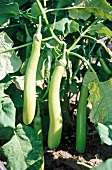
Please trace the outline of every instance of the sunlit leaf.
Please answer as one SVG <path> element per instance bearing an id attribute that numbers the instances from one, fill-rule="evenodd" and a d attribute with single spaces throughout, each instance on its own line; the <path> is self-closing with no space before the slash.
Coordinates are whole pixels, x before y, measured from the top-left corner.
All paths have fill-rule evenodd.
<path id="1" fill-rule="evenodd" d="M 90 118 L 91 122 L 96 123 L 105 123 L 109 121 L 112 122 L 112 78 L 108 79 L 110 80 L 104 82 L 98 83 L 95 82 L 91 83 L 90 95 L 88 99 L 91 103 L 92 105 L 92 109 L 90 113 Z"/>
<path id="2" fill-rule="evenodd" d="M 112 134 L 112 127 L 110 128 L 107 126 L 103 124 L 99 123 L 98 123 L 96 127 L 97 130 L 101 139 L 102 143 L 104 143 L 108 145 L 112 145 L 112 139 L 110 135 L 111 132 Z"/>
<path id="3" fill-rule="evenodd" d="M 103 36 L 107 36 L 105 37 L 111 38 L 112 36 L 112 31 L 101 23 L 98 23 L 98 24 L 91 26 L 90 31 L 91 34 L 94 34 L 96 31 L 99 35 Z"/>
<path id="4" fill-rule="evenodd" d="M 87 71 L 84 78 L 83 83 L 86 87 L 87 85 L 90 90 L 91 88 L 91 86 L 94 81 L 96 81 L 96 77 L 93 72 Z"/>
<path id="5" fill-rule="evenodd" d="M 24 90 L 24 76 L 14 76 L 13 78 L 13 82 L 16 86 L 18 89 L 23 90 Z"/>
<path id="6" fill-rule="evenodd" d="M 15 108 L 13 103 L 9 96 L 4 93 L 4 85 L 6 84 L 1 83 L 0 86 L 0 140 L 8 140 L 12 137 L 15 126 Z"/>
<path id="7" fill-rule="evenodd" d="M 112 7 L 109 5 L 110 4 L 105 1 L 107 0 L 98 0 L 100 1 L 96 0 L 76 0 L 74 5 L 74 9 L 70 9 L 69 12 L 69 16 L 74 19 L 78 19 L 79 18 L 85 20 L 87 20 L 91 15 L 92 14 L 93 14 L 99 18 L 112 20 Z"/>
<path id="8" fill-rule="evenodd" d="M 42 163 L 42 144 L 34 130 L 31 127 L 19 124 L 16 129 L 15 132 L 15 133 L 9 142 L 2 146 L 1 150 L 3 154 L 7 157 L 7 165 L 8 169 L 24 170 L 29 168 L 35 170 L 40 169 L 40 167 Z"/>
<path id="9" fill-rule="evenodd" d="M 32 4 L 31 11 L 32 16 L 37 17 L 41 14 L 41 12 L 39 8 L 40 7 L 38 7 L 36 2 L 35 2 Z"/>
<path id="10" fill-rule="evenodd" d="M 16 110 L 12 101 L 9 96 L 4 93 L 4 88 L 3 84 L 0 84 L 0 128 L 7 128 L 5 127 L 15 128 L 15 114 Z"/>
<path id="11" fill-rule="evenodd" d="M 70 20 L 67 18 L 63 18 L 63 19 L 55 23 L 55 25 L 54 29 L 60 32 L 60 33 L 64 35 L 65 34 L 71 33 L 79 30 L 79 24 L 77 22 Z"/>
<path id="12" fill-rule="evenodd" d="M 20 58 L 16 55 L 15 51 L 8 51 L 10 52 L 2 53 L 0 55 L 0 80 L 2 80 L 7 74 L 12 73 L 13 73 L 19 70 L 22 63 Z M 2 32 L 0 34 L 0 52 L 1 52 L 8 49 L 12 47 L 13 43 L 11 39 L 10 39 L 6 33 Z"/>
<path id="13" fill-rule="evenodd" d="M 112 159 L 110 158 L 105 161 L 105 162 L 98 166 L 96 166 L 93 168 L 91 169 L 94 170 L 111 170 L 112 168 Z"/>

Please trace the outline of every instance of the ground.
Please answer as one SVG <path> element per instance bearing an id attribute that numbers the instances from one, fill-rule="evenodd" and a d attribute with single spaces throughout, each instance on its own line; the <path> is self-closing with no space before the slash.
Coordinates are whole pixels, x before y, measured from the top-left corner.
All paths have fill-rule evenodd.
<path id="1" fill-rule="evenodd" d="M 45 170 L 88 170 L 93 167 L 100 164 L 109 158 L 112 158 L 112 146 L 109 146 L 105 144 L 102 144 L 99 136 L 94 126 L 89 120 L 89 118 L 87 118 L 87 138 L 85 151 L 83 154 L 79 154 L 76 149 L 75 143 L 76 129 L 76 118 L 75 111 L 73 115 L 73 112 L 70 117 L 73 126 L 69 127 L 65 124 L 65 130 L 64 128 L 62 139 L 58 147 L 55 151 L 50 150 L 47 145 L 47 141 L 45 144 L 44 142 L 44 146 L 45 166 Z M 5 167 L 3 169 L 3 164 L 6 165 L 5 158 L 4 160 L 3 155 L 0 155 L 0 160 L 1 158 L 0 165 L 0 170 L 6 170 Z M 71 101 L 72 104 L 75 101 Z M 90 104 L 89 107 L 91 107 Z"/>
<path id="2" fill-rule="evenodd" d="M 58 148 L 54 151 L 49 150 L 47 147 L 44 148 L 45 152 L 45 170 L 85 170 L 100 164 L 107 159 L 112 157 L 112 146 L 104 145 L 106 144 L 101 144 L 101 141 L 97 133 L 95 133 L 95 131 L 88 135 L 87 138 L 86 148 L 84 153 L 80 155 L 76 150 L 75 147 L 75 134 L 74 127 L 69 135 L 65 136 L 61 142 Z"/>
<path id="3" fill-rule="evenodd" d="M 102 143 L 98 134 L 95 128 L 93 123 L 90 122 L 89 118 L 87 118 L 87 138 L 85 151 L 83 154 L 79 154 L 76 149 L 75 143 L 76 137 L 75 139 L 76 133 L 76 115 L 74 114 L 72 114 L 71 118 L 70 116 L 72 123 L 72 127 L 67 129 L 65 127 L 65 132 L 63 136 L 62 137 L 62 141 L 61 141 L 59 146 L 58 147 L 55 151 L 49 150 L 49 149 L 46 144 L 44 148 L 45 156 L 45 170 L 87 170 L 91 168 L 100 164 L 105 161 L 109 158 L 112 158 L 112 147 Z M 75 102 L 74 101 L 70 101 L 70 105 L 73 105 L 71 104 Z M 88 107 L 91 109 L 91 105 L 89 103 Z"/>

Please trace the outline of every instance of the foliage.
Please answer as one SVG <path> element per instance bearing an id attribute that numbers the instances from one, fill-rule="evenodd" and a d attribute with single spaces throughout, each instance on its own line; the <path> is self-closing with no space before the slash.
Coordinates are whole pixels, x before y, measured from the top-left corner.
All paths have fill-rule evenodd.
<path id="1" fill-rule="evenodd" d="M 0 54 L 0 136 L 1 146 L 0 151 L 7 159 L 7 165 L 8 169 L 42 169 L 43 161 L 43 141 L 47 142 L 48 138 L 49 124 L 49 110 L 48 103 L 49 85 L 51 81 L 54 70 L 57 65 L 63 58 L 63 51 L 65 51 L 64 60 L 65 58 L 67 62 L 60 86 L 60 93 L 58 98 L 58 102 L 61 106 L 63 122 L 61 122 L 65 128 L 65 122 L 68 126 L 72 126 L 69 113 L 69 96 L 76 94 L 75 103 L 76 107 L 78 107 L 78 101 L 77 97 L 81 89 L 82 84 L 86 86 L 89 92 L 88 97 L 88 103 L 91 103 L 92 107 L 87 118 L 95 127 L 101 139 L 101 142 L 112 146 L 112 109 L 111 105 L 112 101 L 112 52 L 109 48 L 109 42 L 112 37 L 112 6 L 105 0 L 57 0 L 1 0 L 0 3 Z M 22 113 L 24 102 L 24 79 L 32 48 L 33 37 L 40 23 L 39 17 L 41 16 L 41 29 L 42 37 L 41 52 L 36 73 L 36 99 L 37 101 L 35 118 L 31 124 L 27 126 L 23 124 Z M 35 131 L 34 124 L 37 117 L 40 123 L 39 128 L 42 124 L 42 131 L 43 137 L 39 138 L 39 132 Z M 103 165 L 105 169 L 111 165 L 111 160 L 109 160 L 102 165 L 92 169 L 101 169 Z M 99 62 L 103 59 L 104 65 Z M 110 70 L 109 75 L 107 70 Z"/>
<path id="2" fill-rule="evenodd" d="M 110 170 L 112 166 L 112 159 L 109 159 L 100 165 L 93 168 L 91 169 L 94 170 Z"/>

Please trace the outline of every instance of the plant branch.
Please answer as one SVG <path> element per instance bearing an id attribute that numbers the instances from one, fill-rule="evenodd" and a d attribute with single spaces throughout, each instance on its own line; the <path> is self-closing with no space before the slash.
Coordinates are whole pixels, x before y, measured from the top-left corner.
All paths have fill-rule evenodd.
<path id="1" fill-rule="evenodd" d="M 90 69 L 94 74 L 98 83 L 100 83 L 100 82 L 97 75 L 95 71 L 89 62 L 82 56 L 81 55 L 74 52 L 69 52 L 69 55 L 73 55 L 76 56 L 82 60 L 87 64 Z"/>
<path id="2" fill-rule="evenodd" d="M 59 11 L 65 10 L 78 9 L 84 9 L 86 7 L 74 6 L 72 7 L 60 8 L 50 9 L 46 10 L 46 13 L 50 12 Z"/>
<path id="3" fill-rule="evenodd" d="M 11 48 L 5 50 L 0 52 L 0 54 L 1 54 L 12 51 L 22 48 L 23 48 L 32 44 L 32 42 L 29 43 L 15 47 Z"/>
<path id="4" fill-rule="evenodd" d="M 103 46 L 106 51 L 110 56 L 112 59 L 112 52 L 105 44 L 105 43 L 100 40 L 98 40 L 95 38 L 88 35 L 84 35 L 83 37 L 89 38 L 95 41 L 101 45 L 102 46 Z"/>
<path id="5" fill-rule="evenodd" d="M 26 46 L 32 45 L 32 42 L 30 42 L 16 47 L 10 48 L 0 52 L 0 54 L 1 54 L 12 51 L 17 50 L 21 48 L 28 47 Z M 50 37 L 42 39 L 43 42 L 47 41 L 52 39 L 54 37 Z"/>
<path id="6" fill-rule="evenodd" d="M 78 162 L 76 163 L 84 166 L 90 169 L 93 168 L 93 167 L 85 163 L 82 162 Z"/>
<path id="7" fill-rule="evenodd" d="M 68 50 L 70 51 L 73 50 L 73 49 L 76 45 L 81 39 L 83 37 L 84 37 L 87 32 L 89 32 L 89 31 L 91 27 L 92 26 L 96 23 L 97 23 L 99 19 L 96 19 L 85 31 L 81 33 L 81 34 L 72 45 Z"/>
<path id="8" fill-rule="evenodd" d="M 63 44 L 63 43 L 54 33 L 49 23 L 47 18 L 46 13 L 39 0 L 36 0 L 38 6 L 42 14 L 44 20 L 52 36 L 59 44 Z"/>

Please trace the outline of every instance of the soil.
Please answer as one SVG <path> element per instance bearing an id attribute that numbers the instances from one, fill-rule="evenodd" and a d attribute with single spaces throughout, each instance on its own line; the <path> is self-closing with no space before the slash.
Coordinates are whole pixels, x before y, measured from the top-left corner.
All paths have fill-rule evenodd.
<path id="1" fill-rule="evenodd" d="M 109 146 L 105 144 L 102 144 L 99 136 L 95 128 L 93 123 L 90 122 L 89 118 L 87 118 L 87 135 L 86 146 L 85 150 L 83 154 L 81 154 L 77 152 L 75 143 L 76 137 L 76 112 L 77 108 L 73 109 L 74 107 L 74 101 L 69 101 L 71 102 L 70 105 L 72 112 L 70 112 L 70 119 L 72 123 L 72 126 L 68 126 L 68 124 L 69 123 L 65 122 L 65 126 L 63 130 L 63 134 L 62 139 L 57 149 L 55 150 L 54 151 L 49 149 L 46 143 L 44 143 L 44 154 L 45 166 L 45 170 L 88 170 L 93 167 L 99 165 L 103 162 L 107 160 L 108 158 L 112 158 L 112 146 Z M 6 159 L 0 153 L 0 170 L 7 170 L 6 167 Z M 88 108 L 89 109 L 91 109 L 91 105 L 89 103 Z"/>
<path id="2" fill-rule="evenodd" d="M 86 146 L 85 150 L 83 154 L 78 153 L 76 149 L 75 143 L 76 137 L 75 139 L 76 133 L 76 112 L 77 108 L 75 109 L 71 109 L 73 112 L 70 118 L 72 122 L 72 126 L 70 127 L 67 126 L 69 125 L 65 123 L 65 127 L 63 131 L 62 141 L 60 143 L 58 147 L 55 151 L 49 150 L 49 149 L 46 144 L 44 148 L 45 164 L 45 170 L 88 170 L 93 167 L 99 165 L 105 161 L 109 158 L 112 158 L 112 147 L 102 143 L 98 134 L 94 126 L 95 125 L 90 122 L 89 118 L 87 118 L 87 135 Z M 70 104 L 71 108 L 74 101 L 70 101 Z M 89 103 L 88 108 L 89 109 L 91 110 L 91 106 Z"/>
<path id="3" fill-rule="evenodd" d="M 63 137 L 63 139 L 60 144 L 58 148 L 54 151 L 47 149 L 49 148 L 45 146 L 44 150 L 45 154 L 45 170 L 87 170 L 91 168 L 100 164 L 109 158 L 112 158 L 112 146 L 104 145 L 106 144 L 101 144 L 101 141 L 99 137 L 94 128 L 92 129 L 93 131 L 89 132 L 87 136 L 87 140 L 85 152 L 83 154 L 79 154 L 76 149 L 75 146 L 75 126 L 70 129 L 69 133 Z"/>
<path id="4" fill-rule="evenodd" d="M 76 132 L 75 134 L 76 122 L 76 115 L 74 114 L 75 115 L 71 117 L 72 125 L 71 127 L 67 126 L 67 124 L 65 124 L 65 129 L 63 130 L 63 134 L 62 139 L 58 147 L 55 151 L 49 149 L 46 143 L 44 144 L 44 148 L 45 166 L 45 170 L 88 170 L 93 167 L 98 165 L 105 161 L 109 158 L 112 158 L 112 146 L 109 146 L 105 144 L 102 144 L 99 136 L 96 131 L 95 127 L 94 126 L 89 120 L 89 117 L 87 120 L 87 135 L 86 148 L 84 153 L 83 154 L 79 154 L 76 149 L 75 142 L 76 138 L 75 140 Z M 6 170 L 6 164 L 5 159 L 2 154 L 1 156 L 0 154 L 0 160 L 1 158 L 0 165 L 0 170 Z"/>

